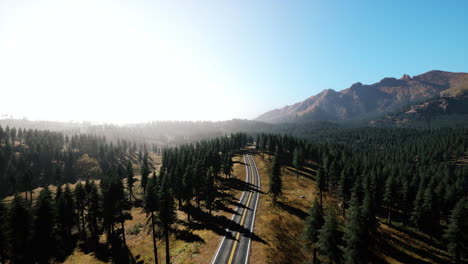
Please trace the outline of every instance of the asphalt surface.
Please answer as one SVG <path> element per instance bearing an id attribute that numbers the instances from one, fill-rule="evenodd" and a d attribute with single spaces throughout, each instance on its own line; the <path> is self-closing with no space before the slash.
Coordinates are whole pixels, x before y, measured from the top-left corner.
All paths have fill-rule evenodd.
<path id="1" fill-rule="evenodd" d="M 258 202 L 260 186 L 260 180 L 257 168 L 254 160 L 251 155 L 244 155 L 244 161 L 246 164 L 246 186 L 239 202 L 240 205 L 236 208 L 235 212 L 232 216 L 230 226 L 226 228 L 225 236 L 222 239 L 213 259 L 212 264 L 229 263 L 248 263 L 250 254 L 251 236 L 253 230 L 256 210 Z"/>

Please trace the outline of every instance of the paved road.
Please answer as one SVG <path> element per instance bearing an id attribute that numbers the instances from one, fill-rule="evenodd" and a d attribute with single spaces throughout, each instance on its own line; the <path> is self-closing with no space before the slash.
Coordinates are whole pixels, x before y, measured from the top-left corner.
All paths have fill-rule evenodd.
<path id="1" fill-rule="evenodd" d="M 227 227 L 225 235 L 222 239 L 213 259 L 212 264 L 217 264 L 248 263 L 250 253 L 251 235 L 253 232 L 253 228 L 255 219 L 255 215 L 259 197 L 260 184 L 260 180 L 257 168 L 253 157 L 250 155 L 244 155 L 244 161 L 246 164 L 246 188 L 243 193 L 239 202 L 240 204 L 236 209 L 231 219 L 231 226 Z"/>

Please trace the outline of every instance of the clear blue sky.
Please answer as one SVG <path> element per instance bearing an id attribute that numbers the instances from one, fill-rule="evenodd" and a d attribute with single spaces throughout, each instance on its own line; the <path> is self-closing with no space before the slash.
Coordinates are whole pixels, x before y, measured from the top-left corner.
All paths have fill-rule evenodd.
<path id="1" fill-rule="evenodd" d="M 12 98 L 19 93 L 30 94 L 25 105 L 20 107 L 12 100 L 1 104 L 0 112 L 38 119 L 128 122 L 162 119 L 215 120 L 235 118 L 253 118 L 263 112 L 302 100 L 327 88 L 342 90 L 356 82 L 373 83 L 384 77 L 399 77 L 404 74 L 415 75 L 434 69 L 450 71 L 468 71 L 468 1 L 251 1 L 96 1 L 20 1 L 0 0 L 0 85 L 3 98 Z M 87 109 L 77 107 L 70 109 L 70 102 L 80 104 L 85 103 Z"/>

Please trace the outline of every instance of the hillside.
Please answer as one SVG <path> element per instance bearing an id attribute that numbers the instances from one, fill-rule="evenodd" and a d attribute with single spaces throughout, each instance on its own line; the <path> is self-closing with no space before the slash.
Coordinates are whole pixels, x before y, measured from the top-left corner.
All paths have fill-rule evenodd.
<path id="1" fill-rule="evenodd" d="M 277 207 L 272 204 L 271 197 L 267 194 L 262 195 L 256 224 L 257 235 L 265 241 L 253 241 L 253 249 L 257 252 L 250 262 L 254 264 L 267 263 L 308 263 L 312 258 L 312 251 L 307 247 L 307 243 L 302 237 L 305 227 L 304 221 L 308 215 L 308 211 L 319 192 L 316 185 L 317 179 L 317 164 L 309 163 L 297 172 L 294 167 L 284 166 L 281 173 L 283 180 L 283 196 Z M 449 256 L 443 247 L 442 241 L 431 238 L 425 234 L 416 230 L 397 223 L 391 224 L 387 223 L 386 219 L 378 218 L 379 246 L 368 253 L 373 256 L 371 263 L 422 263 L 426 264 L 433 263 L 452 263 Z M 269 169 L 271 165 L 271 156 L 264 154 L 255 156 L 262 178 L 262 185 L 266 186 L 264 192 L 269 184 Z M 339 208 L 340 202 L 335 195 L 326 193 L 324 202 L 325 207 L 332 207 Z M 338 221 L 343 224 L 346 220 L 341 216 Z"/>
<path id="2" fill-rule="evenodd" d="M 419 102 L 423 100 L 442 95 L 449 96 L 456 96 L 468 90 L 468 73 L 458 73 L 439 71 L 432 71 L 412 77 L 405 75 L 399 79 L 393 78 L 384 78 L 379 82 L 369 85 L 365 85 L 359 82 L 344 90 L 338 92 L 328 89 L 299 103 L 270 111 L 263 114 L 256 118 L 257 121 L 261 121 L 275 123 L 297 121 L 315 120 L 332 121 L 347 121 L 358 120 L 397 110 L 412 103 Z"/>
<path id="3" fill-rule="evenodd" d="M 399 127 L 424 128 L 461 126 L 468 126 L 468 94 L 462 94 L 461 96 L 449 97 L 448 96 L 432 98 L 420 103 L 413 104 L 397 112 L 386 114 L 382 117 L 369 122 L 369 125 L 374 126 Z"/>

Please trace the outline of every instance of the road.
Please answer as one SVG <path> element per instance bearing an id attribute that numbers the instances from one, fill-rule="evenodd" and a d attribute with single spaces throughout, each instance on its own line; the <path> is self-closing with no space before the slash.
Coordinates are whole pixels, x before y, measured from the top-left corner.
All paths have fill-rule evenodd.
<path id="1" fill-rule="evenodd" d="M 217 264 L 248 263 L 250 254 L 251 236 L 253 232 L 256 211 L 259 197 L 260 185 L 260 180 L 257 168 L 254 160 L 252 156 L 249 154 L 243 156 L 246 167 L 246 187 L 242 194 L 239 204 L 240 204 L 236 209 L 231 219 L 231 226 L 227 227 L 225 235 L 222 239 L 213 259 L 212 264 Z"/>

